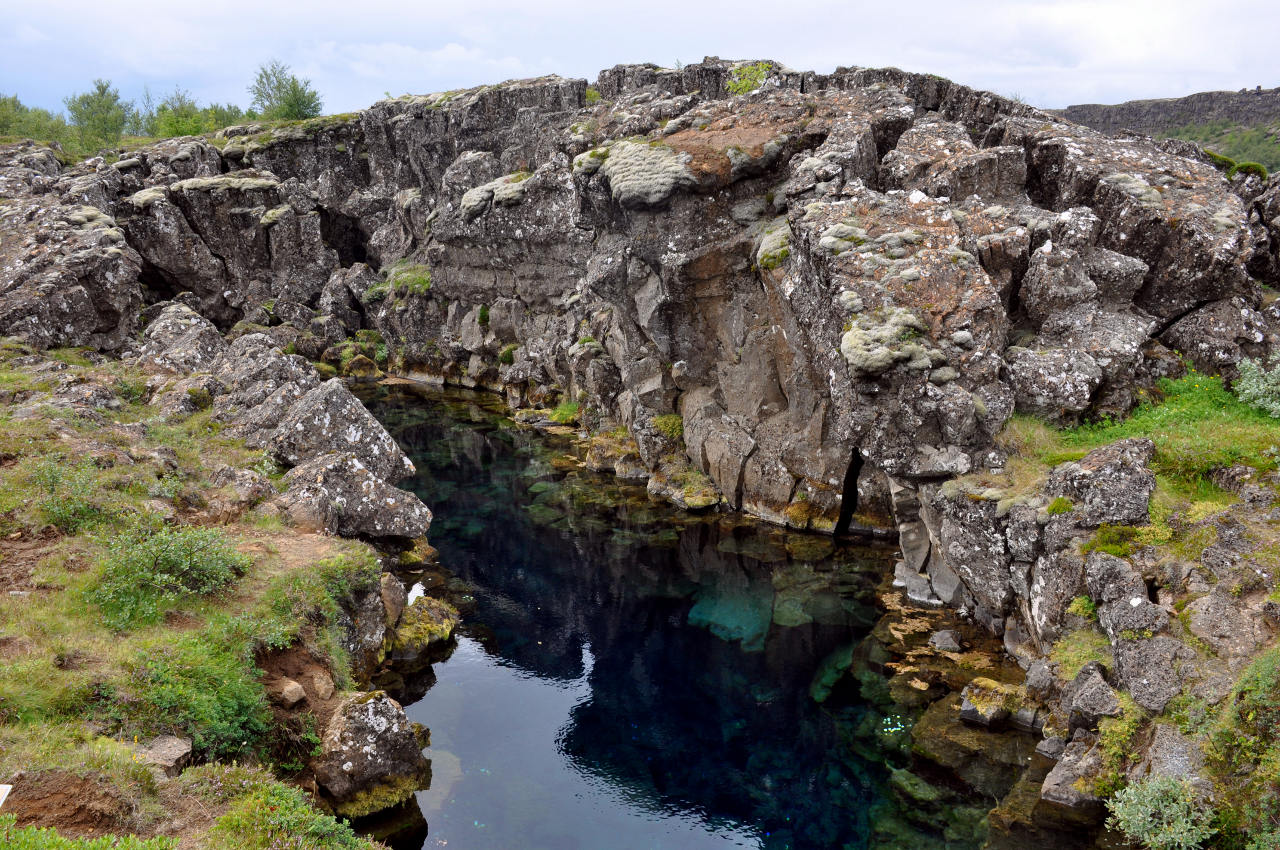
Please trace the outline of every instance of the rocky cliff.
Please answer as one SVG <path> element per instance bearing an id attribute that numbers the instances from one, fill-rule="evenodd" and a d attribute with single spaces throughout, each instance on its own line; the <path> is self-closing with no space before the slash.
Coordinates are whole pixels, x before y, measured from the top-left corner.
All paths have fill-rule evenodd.
<path id="1" fill-rule="evenodd" d="M 1273 350 L 1275 309 L 1263 305 L 1262 284 L 1280 284 L 1280 181 L 1228 180 L 1186 143 L 1110 137 L 1027 106 L 930 76 L 864 68 L 799 74 L 769 63 L 756 90 L 737 94 L 744 65 L 711 59 L 679 70 L 624 65 L 603 72 L 595 84 L 552 77 L 379 103 L 360 113 L 287 125 L 231 127 L 212 139 L 185 138 L 65 169 L 43 148 L 9 146 L 0 169 L 0 329 L 38 346 L 87 345 L 123 355 L 174 354 L 176 338 L 193 329 L 182 375 L 209 363 L 239 363 L 211 392 L 223 418 L 256 435 L 291 472 L 302 520 L 374 537 L 413 538 L 430 515 L 403 501 L 392 518 L 371 509 L 322 516 L 328 489 L 348 488 L 395 501 L 401 467 L 391 446 L 345 456 L 341 470 L 319 450 L 342 441 L 333 423 L 362 421 L 358 404 L 287 357 L 261 393 L 244 365 L 289 351 L 363 377 L 383 368 L 414 378 L 498 390 L 513 408 L 549 409 L 596 435 L 595 465 L 649 480 L 650 491 L 689 507 L 725 506 L 797 528 L 840 533 L 877 506 L 890 509 L 903 543 L 899 579 L 919 601 L 951 603 L 981 622 L 1030 668 L 1064 632 L 1070 599 L 1088 588 L 1117 655 L 1113 682 L 1158 711 L 1182 687 L 1184 646 L 1159 635 L 1170 620 L 1127 561 L 1080 555 L 1079 544 L 1105 525 L 1145 523 L 1152 490 L 1151 444 L 1137 439 L 1096 451 L 1022 487 L 983 480 L 1010 473 L 1006 445 L 996 439 L 1015 410 L 1058 425 L 1127 413 L 1157 380 L 1193 368 L 1232 376 L 1239 358 Z M 1055 705 L 1067 712 L 1087 681 L 1077 679 Z M 1061 734 L 1097 725 L 1062 715 Z"/>
<path id="2" fill-rule="evenodd" d="M 1115 105 L 1092 104 L 1077 104 L 1054 112 L 1064 118 L 1106 133 L 1117 133 L 1125 129 L 1154 135 L 1177 127 L 1226 121 L 1245 126 L 1262 126 L 1280 121 L 1280 88 L 1264 89 L 1260 87 L 1233 92 L 1223 91 L 1201 92 L 1179 98 L 1166 98 L 1130 101 Z"/>

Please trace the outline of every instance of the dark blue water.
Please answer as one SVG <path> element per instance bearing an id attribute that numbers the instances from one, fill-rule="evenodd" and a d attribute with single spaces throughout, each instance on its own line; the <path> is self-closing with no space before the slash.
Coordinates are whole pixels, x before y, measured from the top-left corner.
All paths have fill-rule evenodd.
<path id="1" fill-rule="evenodd" d="M 425 847 L 572 850 L 663 850 L 742 847 L 811 849 L 867 846 L 872 807 L 884 801 L 883 769 L 855 755 L 848 739 L 860 707 L 845 705 L 837 716 L 809 695 L 827 657 L 847 652 L 874 623 L 873 591 L 886 566 L 887 550 L 848 547 L 727 517 L 692 517 L 655 504 L 639 489 L 587 471 L 563 457 L 569 446 L 515 425 L 472 397 L 421 397 L 392 393 L 370 405 L 418 465 L 419 475 L 407 483 L 436 511 L 431 538 L 456 580 L 445 590 L 428 581 L 428 592 L 445 592 L 464 605 L 466 623 L 452 658 L 434 667 L 438 680 L 407 713 L 432 731 L 433 782 L 418 798 L 431 829 Z"/>

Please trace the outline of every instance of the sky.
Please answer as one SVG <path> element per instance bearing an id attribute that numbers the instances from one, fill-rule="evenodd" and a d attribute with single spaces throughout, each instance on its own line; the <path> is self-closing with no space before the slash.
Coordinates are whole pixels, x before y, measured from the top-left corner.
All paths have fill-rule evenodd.
<path id="1" fill-rule="evenodd" d="M 895 67 L 940 75 L 1048 108 L 1190 94 L 1196 91 L 1280 86 L 1280 56 L 1276 0 L 1084 2 L 1080 0 L 985 1 L 741 0 L 711 4 L 685 0 L 628 2 L 511 0 L 420 0 L 411 4 L 373 0 L 277 0 L 209 3 L 53 0 L 36 3 L 5 0 L 0 31 L 0 95 L 17 94 L 23 103 L 59 111 L 65 96 L 89 89 L 94 78 L 109 78 L 125 99 L 138 99 L 147 85 L 158 100 L 179 85 L 202 102 L 250 103 L 247 88 L 260 64 L 278 58 L 315 85 L 329 114 L 360 109 L 388 95 L 421 94 L 552 73 L 594 80 L 600 70 L 619 63 L 650 62 L 669 67 L 713 55 L 728 59 L 773 59 L 799 70 L 832 71 L 836 66 Z"/>

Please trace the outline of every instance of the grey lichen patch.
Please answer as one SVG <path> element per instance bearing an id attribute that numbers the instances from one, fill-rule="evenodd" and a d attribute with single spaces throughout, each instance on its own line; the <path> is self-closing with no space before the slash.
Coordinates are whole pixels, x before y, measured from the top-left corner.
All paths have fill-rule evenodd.
<path id="1" fill-rule="evenodd" d="M 192 191 L 247 191 L 266 190 L 278 188 L 280 184 L 276 179 L 253 176 L 236 176 L 232 174 L 215 176 L 191 178 L 173 183 L 169 188 L 173 191 L 183 192 Z"/>
<path id="2" fill-rule="evenodd" d="M 756 253 L 756 263 L 758 268 L 762 270 L 771 270 L 780 267 L 790 255 L 790 244 L 792 233 L 788 222 L 785 216 L 780 216 L 772 221 L 766 226 Z"/>
<path id="3" fill-rule="evenodd" d="M 599 172 L 609 183 L 611 194 L 615 201 L 626 207 L 645 207 L 660 204 L 680 189 L 694 187 L 696 181 L 687 164 L 690 158 L 687 154 L 679 154 L 666 145 L 624 141 L 614 144 L 609 150 L 609 156 L 599 165 Z"/>
<path id="4" fill-rule="evenodd" d="M 848 219 L 843 222 L 832 225 L 823 231 L 819 240 L 819 246 L 833 254 L 839 254 L 865 244 L 870 240 L 866 230 L 860 226 L 855 219 Z"/>
<path id="5" fill-rule="evenodd" d="M 86 205 L 77 207 L 62 216 L 66 222 L 79 228 L 88 229 L 99 227 L 113 228 L 116 224 L 115 220 L 98 208 Z"/>
<path id="6" fill-rule="evenodd" d="M 1145 207 L 1158 208 L 1162 206 L 1162 198 L 1160 192 L 1136 174 L 1118 173 L 1103 178 L 1101 182 L 1128 195 L 1136 200 Z"/>
<path id="7" fill-rule="evenodd" d="M 605 146 L 587 151 L 575 157 L 573 161 L 573 172 L 589 175 L 595 174 L 610 155 L 610 146 Z"/>
<path id="8" fill-rule="evenodd" d="M 524 200 L 526 189 L 525 181 L 531 176 L 528 172 L 515 172 L 469 190 L 461 198 L 461 210 L 465 219 L 470 221 L 487 211 L 491 203 L 497 206 L 515 206 Z"/>
<path id="9" fill-rule="evenodd" d="M 901 363 L 911 370 L 926 370 L 945 359 L 942 354 L 919 341 L 927 329 L 923 321 L 909 310 L 895 306 L 857 316 L 842 337 L 840 350 L 854 375 L 876 376 Z"/>
<path id="10" fill-rule="evenodd" d="M 1233 230 L 1237 230 L 1243 226 L 1243 222 L 1239 220 L 1232 209 L 1228 206 L 1224 206 L 1215 213 L 1211 220 L 1214 231 L 1219 233 Z"/>
<path id="11" fill-rule="evenodd" d="M 260 223 L 262 227 L 268 228 L 275 224 L 287 213 L 292 209 L 289 205 L 283 204 L 269 210 L 261 216 Z"/>

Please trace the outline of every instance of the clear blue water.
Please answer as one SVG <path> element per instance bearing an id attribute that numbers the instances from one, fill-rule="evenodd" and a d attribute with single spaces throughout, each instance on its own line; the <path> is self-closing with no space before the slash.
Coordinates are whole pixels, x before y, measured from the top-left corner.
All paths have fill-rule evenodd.
<path id="1" fill-rule="evenodd" d="M 418 465 L 419 476 L 403 484 L 419 493 L 436 514 L 430 538 L 455 579 L 447 591 L 463 604 L 467 620 L 452 658 L 435 666 L 436 683 L 407 712 L 432 730 L 433 786 L 417 798 L 430 827 L 424 848 L 525 850 L 693 850 L 697 848 L 865 848 L 873 806 L 884 801 L 883 768 L 854 754 L 849 735 L 861 715 L 856 698 L 834 713 L 809 696 L 824 660 L 854 645 L 874 623 L 873 590 L 886 565 L 886 549 L 848 548 L 727 517 L 692 517 L 650 502 L 644 492 L 563 462 L 569 445 L 514 425 L 474 398 L 455 394 L 423 398 L 393 392 L 370 404 Z"/>

